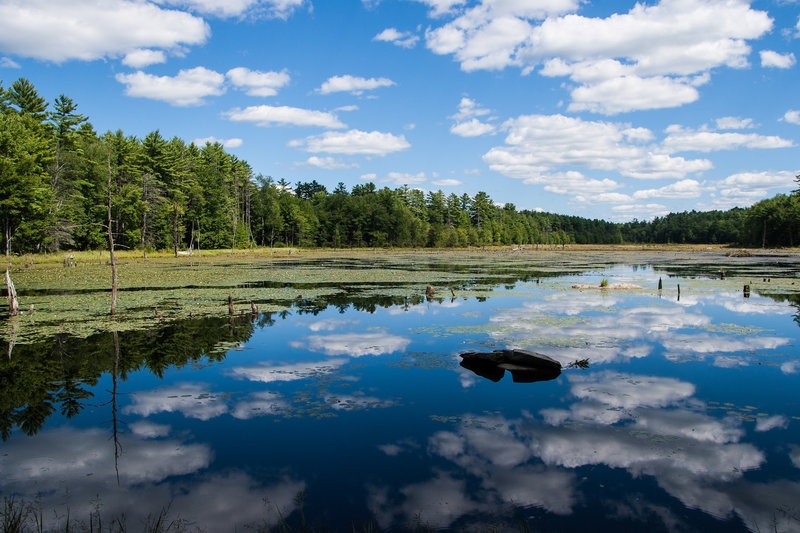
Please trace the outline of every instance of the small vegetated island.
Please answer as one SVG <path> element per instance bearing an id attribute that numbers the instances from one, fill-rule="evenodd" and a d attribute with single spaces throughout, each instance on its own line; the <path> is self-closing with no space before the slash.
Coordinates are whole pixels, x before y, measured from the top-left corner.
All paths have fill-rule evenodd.
<path id="1" fill-rule="evenodd" d="M 620 223 L 518 209 L 511 202 L 500 206 L 483 191 L 473 196 L 435 191 L 425 192 L 405 186 L 392 189 L 365 182 L 348 189 L 342 182 L 331 191 L 316 181 L 294 183 L 255 173 L 248 163 L 226 152 L 218 142 L 200 147 L 178 138 L 166 139 L 156 129 L 141 139 L 120 131 L 97 133 L 74 101 L 62 93 L 49 104 L 29 80 L 21 77 L 5 89 L 0 83 L 0 197 L 3 248 L 6 254 L 107 249 L 107 203 L 111 211 L 111 231 L 119 249 L 170 249 L 177 255 L 179 250 L 268 246 L 339 247 L 457 247 L 494 245 L 549 245 L 643 243 L 713 243 L 763 247 L 794 246 L 800 236 L 800 203 L 797 192 L 766 199 L 749 208 L 720 211 L 674 213 L 648 221 Z"/>

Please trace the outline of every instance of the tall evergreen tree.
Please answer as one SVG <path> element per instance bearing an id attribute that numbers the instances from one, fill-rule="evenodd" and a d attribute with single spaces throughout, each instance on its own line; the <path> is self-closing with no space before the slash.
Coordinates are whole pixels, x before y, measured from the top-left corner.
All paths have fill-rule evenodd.
<path id="1" fill-rule="evenodd" d="M 33 84 L 27 78 L 20 78 L 13 82 L 7 93 L 9 104 L 17 110 L 21 114 L 29 115 L 35 120 L 40 123 L 46 119 L 46 110 L 48 105 L 45 98 L 39 95 Z"/>

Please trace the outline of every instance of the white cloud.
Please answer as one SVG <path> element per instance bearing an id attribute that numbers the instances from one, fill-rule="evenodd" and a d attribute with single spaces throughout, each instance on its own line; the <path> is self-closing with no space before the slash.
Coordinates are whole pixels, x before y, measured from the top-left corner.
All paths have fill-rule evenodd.
<path id="1" fill-rule="evenodd" d="M 785 429 L 789 426 L 789 421 L 784 415 L 774 415 L 767 417 L 759 417 L 756 422 L 755 430 L 758 432 L 765 432 L 774 429 Z"/>
<path id="2" fill-rule="evenodd" d="M 314 126 L 326 128 L 342 128 L 346 126 L 333 113 L 318 111 L 286 106 L 278 106 L 260 105 L 258 106 L 250 106 L 243 109 L 235 108 L 222 114 L 230 120 L 236 122 L 246 122 L 265 127 L 276 125 Z"/>
<path id="3" fill-rule="evenodd" d="M 461 12 L 455 19 L 426 32 L 427 47 L 435 53 L 453 55 L 464 71 L 501 69 L 518 65 L 526 74 L 543 63 L 542 75 L 568 76 L 579 85 L 572 90 L 571 111 L 587 110 L 607 114 L 643 109 L 673 107 L 696 101 L 700 97 L 696 87 L 708 81 L 711 70 L 723 66 L 734 68 L 746 67 L 750 48 L 745 41 L 759 38 L 773 27 L 767 12 L 752 10 L 747 2 L 718 0 L 664 0 L 652 5 L 637 3 L 628 13 L 615 13 L 605 18 L 575 15 L 580 2 L 567 0 L 548 2 L 504 2 L 484 0 Z"/>
<path id="4" fill-rule="evenodd" d="M 121 62 L 127 66 L 138 69 L 154 64 L 165 63 L 166 61 L 166 55 L 162 50 L 140 49 L 136 49 L 127 53 Z"/>
<path id="5" fill-rule="evenodd" d="M 294 347 L 327 354 L 331 356 L 336 355 L 347 355 L 351 357 L 358 357 L 368 355 L 381 355 L 403 350 L 410 344 L 411 340 L 405 337 L 384 333 L 348 333 L 344 334 L 316 335 L 307 336 L 301 341 L 293 341 L 289 343 Z"/>
<path id="6" fill-rule="evenodd" d="M 494 147 L 483 156 L 483 160 L 494 170 L 510 177 L 528 180 L 532 183 L 541 182 L 544 175 L 572 167 L 583 167 L 595 170 L 618 171 L 622 176 L 644 179 L 684 178 L 689 174 L 701 172 L 712 167 L 711 161 L 703 159 L 690 160 L 661 153 L 660 147 L 643 145 L 641 141 L 649 139 L 653 133 L 643 128 L 632 128 L 630 124 L 598 121 L 585 121 L 579 118 L 560 115 L 525 115 L 506 121 L 503 127 L 508 131 L 504 146 Z M 608 189 L 614 184 L 609 180 L 603 184 Z"/>
<path id="7" fill-rule="evenodd" d="M 450 129 L 451 133 L 464 137 L 473 137 L 495 132 L 496 127 L 490 124 L 482 122 L 475 118 L 455 124 Z"/>
<path id="8" fill-rule="evenodd" d="M 695 198 L 700 196 L 702 192 L 702 188 L 697 180 L 685 179 L 657 189 L 641 190 L 637 191 L 633 194 L 633 198 L 637 200 L 655 198 Z"/>
<path id="9" fill-rule="evenodd" d="M 796 64 L 796 59 L 793 53 L 782 54 L 769 50 L 761 50 L 760 55 L 761 63 L 762 67 L 773 68 L 786 69 L 790 68 Z"/>
<path id="10" fill-rule="evenodd" d="M 753 172 L 737 173 L 726 178 L 718 184 L 722 187 L 754 188 L 761 189 L 791 187 L 794 185 L 795 173 L 788 171 L 782 171 L 778 172 Z"/>
<path id="11" fill-rule="evenodd" d="M 343 328 L 348 325 L 361 323 L 358 319 L 349 319 L 329 318 L 315 321 L 308 324 L 308 328 L 312 331 L 332 331 Z"/>
<path id="12" fill-rule="evenodd" d="M 432 181 L 432 184 L 437 186 L 444 187 L 453 187 L 463 185 L 463 183 L 456 179 L 441 179 Z"/>
<path id="13" fill-rule="evenodd" d="M 456 8 L 466 3 L 466 0 L 415 0 L 415 1 L 426 4 L 430 9 L 430 15 L 433 17 L 438 17 L 450 13 Z"/>
<path id="14" fill-rule="evenodd" d="M 723 133 L 694 130 L 677 126 L 670 126 L 667 130 L 668 135 L 661 145 L 670 153 L 685 151 L 696 151 L 707 152 L 719 150 L 729 150 L 742 148 L 761 149 L 770 149 L 790 147 L 794 146 L 793 141 L 776 136 L 766 136 L 755 134 L 731 133 Z"/>
<path id="15" fill-rule="evenodd" d="M 568 171 L 563 173 L 543 174 L 525 179 L 523 183 L 530 185 L 537 184 L 545 185 L 545 190 L 559 194 L 592 194 L 605 193 L 619 188 L 620 184 L 607 178 L 601 180 L 588 178 L 581 173 L 576 171 Z"/>
<path id="16" fill-rule="evenodd" d="M 395 82 L 387 78 L 366 78 L 356 77 L 349 75 L 334 76 L 325 81 L 317 91 L 322 94 L 329 94 L 335 92 L 349 92 L 356 95 L 362 94 L 365 90 L 373 90 L 377 88 L 393 86 Z"/>
<path id="17" fill-rule="evenodd" d="M 245 399 L 237 403 L 231 414 L 235 418 L 242 420 L 250 419 L 259 416 L 274 416 L 281 415 L 290 411 L 292 406 L 289 403 L 270 391 L 262 391 L 251 394 Z"/>
<path id="18" fill-rule="evenodd" d="M 124 74 L 120 73 L 115 76 L 116 80 L 126 85 L 125 93 L 129 96 L 146 98 L 163 101 L 176 106 L 193 106 L 205 104 L 204 98 L 210 96 L 218 96 L 225 92 L 223 74 L 201 67 L 196 67 L 188 70 L 182 70 L 174 77 L 147 74 L 141 71 L 130 74 Z"/>
<path id="19" fill-rule="evenodd" d="M 626 221 L 635 218 L 639 220 L 649 220 L 658 217 L 667 215 L 670 211 L 665 205 L 659 204 L 622 204 L 611 207 L 611 211 L 622 216 L 618 217 L 612 217 L 615 221 L 617 219 Z"/>
<path id="20" fill-rule="evenodd" d="M 151 3 L 131 0 L 77 0 L 66 2 L 55 0 L 6 0 L 0 6 L 0 50 L 21 57 L 29 57 L 48 61 L 61 62 L 74 59 L 88 61 L 109 57 L 113 58 L 144 48 L 172 49 L 204 43 L 211 33 L 208 24 L 200 18 L 185 12 L 161 8 Z"/>
<path id="21" fill-rule="evenodd" d="M 233 17 L 238 17 L 248 14 L 257 15 L 263 13 L 271 17 L 286 19 L 297 8 L 301 7 L 306 0 L 158 0 L 159 2 L 188 8 L 201 13 L 224 18 Z"/>
<path id="22" fill-rule="evenodd" d="M 237 148 L 243 144 L 243 140 L 240 138 L 220 139 L 213 136 L 209 136 L 209 137 L 193 139 L 192 143 L 199 148 L 205 147 L 208 142 L 212 144 L 217 143 L 221 144 L 225 148 Z"/>
<path id="23" fill-rule="evenodd" d="M 152 423 L 146 420 L 139 420 L 127 425 L 133 434 L 145 438 L 153 438 L 166 437 L 170 432 L 170 426 L 166 425 Z"/>
<path id="24" fill-rule="evenodd" d="M 721 117 L 715 121 L 718 129 L 726 130 L 747 129 L 753 128 L 754 126 L 752 119 L 748 118 L 730 117 Z"/>
<path id="25" fill-rule="evenodd" d="M 658 109 L 676 107 L 696 101 L 699 97 L 697 89 L 683 81 L 664 76 L 644 77 L 629 75 L 612 78 L 589 85 L 583 85 L 571 91 L 572 102 L 568 107 L 568 111 L 589 111 L 609 115 L 638 110 Z"/>
<path id="26" fill-rule="evenodd" d="M 795 172 L 785 171 L 776 172 L 747 172 L 735 174 L 716 183 L 716 187 L 720 194 L 714 201 L 714 209 L 729 209 L 733 207 L 747 207 L 768 196 L 770 190 L 781 189 L 787 192 L 795 188 Z"/>
<path id="27" fill-rule="evenodd" d="M 486 115 L 490 113 L 490 110 L 483 108 L 473 99 L 463 96 L 458 105 L 458 112 L 450 118 L 459 121 L 467 119 Z"/>
<path id="28" fill-rule="evenodd" d="M 158 389 L 141 391 L 131 394 L 131 404 L 125 407 L 122 412 L 128 414 L 138 414 L 144 417 L 163 412 L 179 412 L 187 417 L 202 420 L 208 420 L 228 412 L 228 407 L 224 397 L 209 393 L 207 387 L 200 384 L 180 383 L 172 386 Z"/>
<path id="29" fill-rule="evenodd" d="M 388 42 L 404 48 L 413 48 L 419 40 L 419 36 L 407 31 L 402 32 L 392 27 L 384 30 L 373 38 L 374 41 Z"/>
<path id="30" fill-rule="evenodd" d="M 303 362 L 288 364 L 280 364 L 262 363 L 254 365 L 234 367 L 231 371 L 231 375 L 253 381 L 266 383 L 296 381 L 306 379 L 324 374 L 328 374 L 346 363 L 347 359 L 331 359 L 323 362 Z"/>
<path id="31" fill-rule="evenodd" d="M 265 97 L 276 95 L 279 89 L 287 85 L 290 80 L 290 76 L 285 70 L 281 72 L 269 71 L 270 72 L 255 71 L 242 67 L 238 67 L 230 70 L 226 73 L 226 77 L 234 87 L 245 91 L 248 95 Z"/>
<path id="32" fill-rule="evenodd" d="M 340 169 L 360 168 L 360 164 L 353 162 L 347 162 L 343 160 L 331 157 L 310 156 L 307 160 L 297 164 L 299 165 L 331 170 Z"/>
<path id="33" fill-rule="evenodd" d="M 800 125 L 800 111 L 796 110 L 788 110 L 781 119 L 784 121 L 796 125 Z"/>
<path id="34" fill-rule="evenodd" d="M 309 152 L 317 152 L 351 155 L 371 155 L 384 156 L 391 153 L 408 149 L 411 145 L 407 141 L 404 135 L 397 136 L 390 133 L 385 133 L 376 131 L 366 132 L 359 130 L 352 130 L 345 132 L 327 132 L 321 135 L 311 136 L 304 139 L 291 141 L 288 146 L 300 147 Z"/>
<path id="35" fill-rule="evenodd" d="M 421 172 L 415 174 L 396 172 L 388 172 L 386 178 L 379 181 L 392 183 L 398 186 L 407 185 L 413 185 L 423 183 L 427 180 L 425 173 Z"/>
<path id="36" fill-rule="evenodd" d="M 451 133 L 464 137 L 473 137 L 495 132 L 496 126 L 480 121 L 477 117 L 488 115 L 490 110 L 480 107 L 476 101 L 467 97 L 462 97 L 459 103 L 457 113 L 451 117 L 457 122 L 449 129 Z"/>
<path id="37" fill-rule="evenodd" d="M 22 66 L 10 58 L 6 57 L 2 57 L 1 59 L 0 57 L 0 68 L 9 68 L 18 69 Z"/>

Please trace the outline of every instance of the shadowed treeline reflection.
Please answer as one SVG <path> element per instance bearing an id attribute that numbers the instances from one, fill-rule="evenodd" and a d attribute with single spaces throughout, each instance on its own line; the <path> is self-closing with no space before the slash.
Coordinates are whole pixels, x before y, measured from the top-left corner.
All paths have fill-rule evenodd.
<path id="1" fill-rule="evenodd" d="M 94 394 L 87 389 L 93 388 L 104 374 L 111 374 L 115 366 L 115 349 L 113 332 L 80 339 L 59 335 L 41 343 L 15 346 L 11 360 L 0 360 L 0 430 L 4 441 L 8 440 L 14 425 L 30 436 L 37 433 L 49 417 L 58 412 L 67 418 L 73 417 L 82 410 Z M 178 367 L 201 361 L 219 361 L 225 358 L 227 349 L 220 349 L 221 343 L 238 343 L 248 341 L 257 325 L 247 315 L 230 319 L 204 318 L 173 323 L 160 328 L 119 333 L 118 377 L 124 381 L 129 373 L 146 369 L 160 378 L 168 367 Z M 266 323 L 273 319 L 267 315 L 262 315 L 261 320 Z"/>

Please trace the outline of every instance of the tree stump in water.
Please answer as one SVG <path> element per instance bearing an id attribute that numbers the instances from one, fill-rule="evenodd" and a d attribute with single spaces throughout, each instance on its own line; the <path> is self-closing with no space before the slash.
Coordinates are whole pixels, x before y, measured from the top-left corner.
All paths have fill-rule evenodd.
<path id="1" fill-rule="evenodd" d="M 6 282 L 8 295 L 9 305 L 9 317 L 16 316 L 20 315 L 18 300 L 14 285 L 10 277 L 10 274 L 8 270 L 6 270 L 5 275 Z"/>

